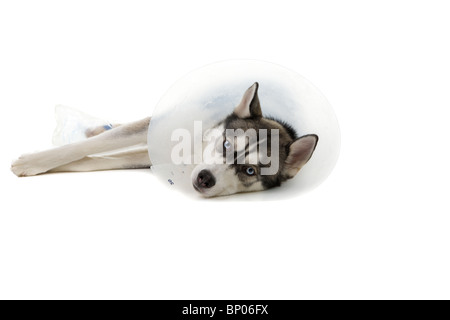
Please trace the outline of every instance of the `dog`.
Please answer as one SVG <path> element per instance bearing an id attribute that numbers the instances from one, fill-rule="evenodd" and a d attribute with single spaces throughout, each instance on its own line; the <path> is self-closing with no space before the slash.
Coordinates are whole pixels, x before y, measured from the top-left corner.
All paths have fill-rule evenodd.
<path id="1" fill-rule="evenodd" d="M 204 197 L 224 196 L 236 193 L 265 190 L 279 186 L 285 181 L 294 177 L 311 158 L 317 145 L 319 137 L 315 134 L 310 134 L 299 137 L 296 132 L 287 122 L 263 115 L 258 95 L 259 84 L 256 82 L 246 90 L 240 102 L 227 117 L 205 132 L 203 150 L 211 150 L 201 163 L 197 164 L 192 171 L 191 178 L 193 188 Z M 74 172 L 104 170 L 148 168 L 152 166 L 147 147 L 147 132 L 151 121 L 150 117 L 132 123 L 88 128 L 85 133 L 87 139 L 44 151 L 31 154 L 25 154 L 12 163 L 11 168 L 12 172 L 20 177 L 57 172 Z M 128 151 L 114 152 L 116 150 L 133 146 L 142 146 Z"/>

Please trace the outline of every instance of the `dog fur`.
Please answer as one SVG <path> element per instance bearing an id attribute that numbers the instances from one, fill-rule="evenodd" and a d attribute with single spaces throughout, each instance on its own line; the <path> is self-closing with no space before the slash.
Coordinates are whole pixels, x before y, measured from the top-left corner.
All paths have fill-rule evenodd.
<path id="1" fill-rule="evenodd" d="M 241 192 L 258 191 L 278 186 L 283 182 L 294 177 L 298 172 L 310 159 L 316 147 L 318 140 L 318 136 L 314 134 L 298 137 L 294 129 L 285 122 L 272 118 L 263 116 L 258 95 L 259 84 L 255 82 L 244 94 L 241 101 L 234 109 L 232 113 L 213 128 L 224 132 L 228 129 L 256 130 L 265 129 L 270 133 L 267 139 L 269 156 L 275 156 L 279 165 L 276 173 L 268 175 L 261 175 L 260 171 L 265 165 L 260 162 L 256 164 L 226 164 L 198 164 L 194 169 L 191 176 L 193 188 L 206 197 L 227 195 Z M 86 140 L 31 154 L 25 154 L 12 163 L 11 170 L 19 177 L 30 176 L 52 172 L 87 171 L 122 169 L 149 168 L 151 164 L 147 148 L 147 133 L 151 118 L 149 117 L 138 121 L 121 125 L 115 125 L 108 131 L 99 127 L 86 130 Z M 278 154 L 271 155 L 270 134 L 274 128 L 279 134 L 279 150 Z M 116 152 L 116 150 L 135 146 L 141 146 L 130 151 Z M 224 153 L 219 153 L 218 157 L 224 157 Z M 98 155 L 101 153 L 109 153 L 106 155 Z M 255 150 L 260 147 L 253 146 Z"/>

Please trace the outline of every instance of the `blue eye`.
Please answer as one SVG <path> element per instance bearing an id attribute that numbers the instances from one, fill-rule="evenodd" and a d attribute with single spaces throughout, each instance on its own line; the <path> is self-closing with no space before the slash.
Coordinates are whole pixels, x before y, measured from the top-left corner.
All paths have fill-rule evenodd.
<path id="1" fill-rule="evenodd" d="M 251 167 L 247 167 L 246 170 L 246 174 L 250 176 L 254 175 L 255 173 L 255 169 Z"/>
<path id="2" fill-rule="evenodd" d="M 231 147 L 231 143 L 227 140 L 225 140 L 223 144 L 223 145 L 225 149 L 229 149 Z"/>

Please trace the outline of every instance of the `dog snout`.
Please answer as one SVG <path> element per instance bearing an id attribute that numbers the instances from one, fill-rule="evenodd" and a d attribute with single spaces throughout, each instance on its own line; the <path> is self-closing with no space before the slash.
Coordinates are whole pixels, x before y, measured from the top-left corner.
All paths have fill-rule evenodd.
<path id="1" fill-rule="evenodd" d="M 216 183 L 215 177 L 213 175 L 209 170 L 201 170 L 197 176 L 197 185 L 202 188 L 209 188 L 213 187 Z"/>

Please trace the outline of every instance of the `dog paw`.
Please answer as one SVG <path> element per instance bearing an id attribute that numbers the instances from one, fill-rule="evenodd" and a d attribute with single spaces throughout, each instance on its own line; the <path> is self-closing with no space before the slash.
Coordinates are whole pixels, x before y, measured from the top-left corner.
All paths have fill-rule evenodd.
<path id="1" fill-rule="evenodd" d="M 39 174 L 47 171 L 47 169 L 39 165 L 36 162 L 32 155 L 23 155 L 16 160 L 12 162 L 11 166 L 11 170 L 16 176 L 20 177 L 31 176 Z"/>

